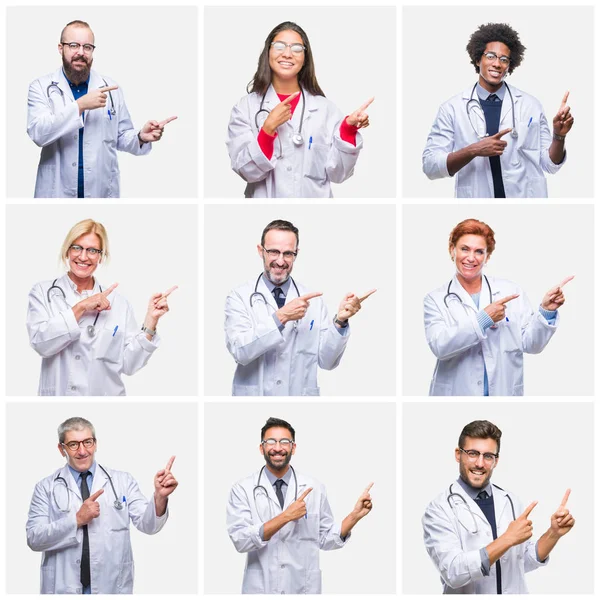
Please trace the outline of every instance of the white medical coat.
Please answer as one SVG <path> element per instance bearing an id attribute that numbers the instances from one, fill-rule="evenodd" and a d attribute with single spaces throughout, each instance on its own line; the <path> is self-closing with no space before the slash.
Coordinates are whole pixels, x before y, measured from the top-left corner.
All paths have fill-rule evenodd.
<path id="1" fill-rule="evenodd" d="M 548 197 L 547 184 L 544 172 L 554 174 L 565 164 L 566 156 L 560 164 L 553 163 L 549 155 L 552 136 L 541 103 L 535 98 L 511 85 L 510 89 L 514 98 L 516 126 L 519 135 L 516 141 L 509 133 L 501 138 L 508 143 L 500 159 L 506 198 Z M 447 167 L 448 154 L 480 141 L 474 130 L 485 132 L 485 117 L 480 107 L 472 111 L 472 126 L 469 120 L 466 108 L 472 92 L 476 100 L 477 94 L 472 87 L 442 104 L 429 134 L 422 158 L 424 172 L 431 180 L 450 176 Z M 455 174 L 455 196 L 462 198 L 494 198 L 494 190 L 489 157 L 476 157 Z M 512 105 L 507 92 L 503 100 L 499 131 L 512 127 Z"/>
<path id="2" fill-rule="evenodd" d="M 242 593 L 285 594 L 321 594 L 321 572 L 319 566 L 319 550 L 334 550 L 342 547 L 349 541 L 350 533 L 343 541 L 340 536 L 341 524 L 335 524 L 327 498 L 325 488 L 322 484 L 297 472 L 299 497 L 308 488 L 314 488 L 305 499 L 307 510 L 307 517 L 288 523 L 267 541 L 263 541 L 259 534 L 261 525 L 283 512 L 295 499 L 295 484 L 293 474 L 288 484 L 283 511 L 280 506 L 272 486 L 263 473 L 260 484 L 267 490 L 268 498 L 264 497 L 264 492 L 258 490 L 256 503 L 253 491 L 259 476 L 258 472 L 236 483 L 231 490 L 227 508 L 227 527 L 229 536 L 238 552 L 247 553 L 247 559 L 243 582 Z"/>
<path id="3" fill-rule="evenodd" d="M 422 520 L 426 550 L 439 572 L 442 580 L 444 594 L 496 594 L 496 563 L 491 565 L 489 575 L 484 576 L 481 570 L 481 560 L 480 549 L 485 547 L 493 541 L 492 528 L 481 510 L 456 481 L 452 486 L 452 491 L 461 494 L 466 504 L 454 495 L 450 501 L 456 501 L 456 515 L 448 503 L 449 492 L 448 488 L 434 499 L 427 507 Z M 524 574 L 548 563 L 548 559 L 542 563 L 536 559 L 536 541 L 530 540 L 511 548 L 500 558 L 503 594 L 521 594 L 528 593 Z M 494 486 L 493 493 L 497 532 L 498 537 L 504 534 L 513 518 L 509 497 L 513 500 L 516 517 L 520 516 L 524 510 L 519 500 L 511 493 Z M 473 514 L 475 521 L 469 512 L 469 507 Z M 474 534 L 476 524 L 478 533 Z"/>
<path id="4" fill-rule="evenodd" d="M 331 370 L 338 366 L 344 352 L 350 333 L 350 326 L 340 333 L 333 322 L 321 297 L 313 298 L 303 319 L 286 323 L 280 332 L 272 316 L 278 309 L 274 298 L 261 277 L 257 288 L 267 300 L 266 307 L 261 297 L 254 296 L 253 307 L 250 307 L 250 297 L 255 288 L 256 280 L 249 281 L 229 293 L 225 305 L 225 332 L 227 348 L 237 363 L 233 384 L 232 395 L 258 396 L 318 396 L 317 365 L 322 369 Z M 298 297 L 295 287 L 290 285 L 286 299 L 287 303 Z M 297 283 L 300 295 L 304 295 L 312 291 Z"/>
<path id="5" fill-rule="evenodd" d="M 87 327 L 93 324 L 97 311 L 86 313 L 78 323 L 71 308 L 82 299 L 66 273 L 56 281 L 56 285 L 61 287 L 66 296 L 66 302 L 58 290 L 52 289 L 49 303 L 47 293 L 53 282 L 47 281 L 36 284 L 29 293 L 29 303 L 27 322 L 30 344 L 36 352 L 43 357 L 38 393 L 42 396 L 64 395 L 125 396 L 125 388 L 121 378 L 121 374 L 131 375 L 143 367 L 159 344 L 158 333 L 150 342 L 137 325 L 131 306 L 125 298 L 114 291 L 108 296 L 112 310 L 100 312 L 93 337 L 88 334 Z M 101 292 L 99 284 L 96 280 L 93 294 Z M 114 333 L 116 325 L 119 329 Z"/>
<path id="6" fill-rule="evenodd" d="M 460 296 L 463 306 L 454 296 L 447 299 L 448 307 L 443 303 L 448 289 L 447 283 L 428 294 L 424 300 L 424 320 L 427 343 L 438 360 L 434 372 L 429 394 L 437 396 L 483 396 L 484 364 L 487 370 L 489 395 L 523 396 L 523 353 L 536 354 L 543 350 L 556 330 L 559 320 L 558 313 L 554 325 L 550 325 L 537 309 L 533 309 L 522 289 L 512 282 L 488 276 L 494 302 L 512 294 L 521 295 L 505 305 L 507 319 L 498 323 L 498 328 L 482 331 L 476 317 L 478 312 L 490 304 L 488 287 L 483 280 L 478 310 L 469 294 L 454 276 L 450 290 Z"/>
<path id="7" fill-rule="evenodd" d="M 84 126 L 83 158 L 84 162 L 84 194 L 86 198 L 107 198 L 120 196 L 120 175 L 117 157 L 117 150 L 137 155 L 144 155 L 150 152 L 152 143 L 139 144 L 138 129 L 134 129 L 121 88 L 111 91 L 116 115 L 109 117 L 108 112 L 113 108 L 108 94 L 106 107 L 85 111 L 83 122 L 69 84 L 61 68 L 32 82 L 29 88 L 27 130 L 30 137 L 42 150 L 38 170 L 34 197 L 77 198 L 79 143 L 79 129 Z M 89 91 L 102 87 L 118 85 L 114 80 L 104 77 L 92 69 L 88 86 Z M 47 88 L 53 82 L 57 83 L 64 96 L 54 87 Z"/>
<path id="8" fill-rule="evenodd" d="M 351 177 L 363 143 L 361 133 L 356 133 L 356 146 L 342 140 L 339 133 L 340 125 L 344 115 L 333 103 L 323 96 L 314 96 L 305 90 L 306 106 L 302 127 L 303 145 L 295 146 L 291 138 L 299 129 L 302 110 L 302 97 L 294 111 L 292 119 L 278 127 L 271 160 L 267 159 L 257 141 L 259 130 L 256 126 L 255 115 L 259 111 L 262 95 L 252 93 L 242 98 L 232 110 L 226 142 L 233 170 L 247 183 L 245 197 L 332 197 L 331 182 L 340 183 Z M 271 85 L 266 94 L 263 109 L 271 110 L 281 102 Z M 268 116 L 265 112 L 258 115 L 258 124 L 260 129 Z"/>
<path id="9" fill-rule="evenodd" d="M 124 495 L 126 499 L 122 510 L 117 510 L 113 505 L 115 498 L 108 479 L 102 469 L 97 466 L 90 495 L 101 489 L 105 492 L 96 499 L 100 506 L 100 515 L 88 524 L 88 530 L 92 594 L 133 594 L 134 567 L 129 528 L 130 520 L 139 531 L 148 534 L 154 534 L 161 530 L 168 517 L 168 511 L 161 517 L 156 516 L 154 496 L 148 501 L 140 491 L 137 483 L 129 473 L 107 469 L 120 501 Z M 26 528 L 28 545 L 32 550 L 42 552 L 40 593 L 45 594 L 81 594 L 80 567 L 83 544 L 83 530 L 77 527 L 76 514 L 83 503 L 80 490 L 67 465 L 36 484 L 31 501 Z M 67 514 L 60 511 L 68 506 L 64 481 L 55 481 L 57 476 L 63 477 L 69 487 L 70 509 Z M 53 498 L 53 488 L 59 503 L 60 509 Z"/>

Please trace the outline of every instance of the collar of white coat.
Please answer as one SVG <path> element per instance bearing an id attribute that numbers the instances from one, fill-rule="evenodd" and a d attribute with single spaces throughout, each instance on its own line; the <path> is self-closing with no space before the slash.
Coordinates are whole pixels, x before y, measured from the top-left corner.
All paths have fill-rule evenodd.
<path id="1" fill-rule="evenodd" d="M 511 94 L 515 105 L 515 111 L 517 111 L 517 107 L 523 96 L 523 92 L 519 89 L 505 82 L 505 86 L 507 87 L 507 92 L 502 103 L 502 107 L 500 123 L 504 122 L 505 117 L 510 116 L 508 127 L 512 127 L 512 117 L 510 113 L 512 109 Z M 464 90 L 462 96 L 466 106 L 466 104 L 471 98 L 478 101 L 477 90 L 473 91 L 473 86 L 471 86 Z M 474 111 L 478 118 L 485 120 L 482 108 Z M 518 127 L 518 118 L 516 118 L 517 125 Z M 479 102 L 476 103 L 480 106 Z M 505 128 L 504 126 L 499 129 Z M 510 89 L 510 94 L 508 93 Z"/>
<path id="2" fill-rule="evenodd" d="M 304 122 L 310 119 L 312 113 L 318 110 L 319 108 L 317 97 L 306 90 L 304 90 L 304 97 L 306 104 L 304 118 Z M 281 102 L 271 83 L 266 93 L 263 108 L 271 110 L 278 104 Z M 302 95 L 300 95 L 300 99 L 293 114 L 291 121 L 288 121 L 287 125 L 292 127 L 295 131 L 299 128 L 302 112 Z"/>
<path id="3" fill-rule="evenodd" d="M 468 526 L 470 516 L 469 514 L 469 507 L 476 519 L 478 518 L 491 533 L 491 527 L 487 519 L 478 505 L 455 480 L 452 485 L 451 490 L 455 493 L 459 493 L 463 498 L 464 502 L 453 502 L 458 512 L 460 520 Z M 493 484 L 492 484 L 494 503 L 494 513 L 496 518 L 496 522 L 498 527 L 504 517 L 505 511 L 509 520 L 513 520 L 513 516 L 510 502 L 508 498 L 509 494 L 504 490 Z M 463 514 L 462 511 L 467 514 Z"/>
<path id="4" fill-rule="evenodd" d="M 264 277 L 261 276 L 259 283 L 257 287 L 257 291 L 263 294 L 267 301 L 267 303 L 277 311 L 278 307 L 274 297 L 271 291 L 267 286 L 264 280 Z M 298 297 L 295 286 L 290 284 L 286 298 L 286 303 L 293 299 Z"/>
<path id="5" fill-rule="evenodd" d="M 493 302 L 498 299 L 499 289 L 498 291 L 495 279 L 482 273 L 482 278 L 478 309 L 471 296 L 463 287 L 460 283 L 455 272 L 450 288 L 450 292 L 458 295 L 463 303 L 477 311 L 482 310 L 490 304 L 490 295 L 486 279 L 489 283 L 491 291 L 491 301 Z"/>
<path id="6" fill-rule="evenodd" d="M 284 504 L 283 511 L 293 502 L 295 501 L 296 481 L 294 478 L 294 472 L 296 475 L 298 486 L 298 497 L 309 487 L 311 482 L 301 474 L 294 470 L 290 478 Z M 266 489 L 270 501 L 274 502 L 274 507 L 282 511 L 274 489 L 264 472 L 260 480 L 260 485 Z M 260 470 L 255 473 L 253 477 L 253 486 L 257 485 L 258 479 L 260 474 Z M 265 466 L 265 471 L 268 469 Z"/>

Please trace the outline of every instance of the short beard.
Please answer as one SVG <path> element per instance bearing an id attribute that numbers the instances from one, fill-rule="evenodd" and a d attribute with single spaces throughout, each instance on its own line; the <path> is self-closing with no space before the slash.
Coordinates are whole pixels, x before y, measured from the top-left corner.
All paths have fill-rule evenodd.
<path id="1" fill-rule="evenodd" d="M 287 467 L 291 460 L 292 454 L 291 452 L 288 452 L 281 466 L 277 466 L 272 462 L 267 450 L 264 454 L 264 457 L 267 464 L 272 470 L 277 471 L 281 471 Z"/>
<path id="2" fill-rule="evenodd" d="M 86 64 L 86 68 L 81 71 L 76 71 L 71 67 L 71 63 L 63 55 L 62 59 L 64 71 L 69 81 L 74 84 L 77 85 L 84 82 L 88 80 L 90 74 L 91 66 L 91 62 L 89 59 Z"/>
<path id="3" fill-rule="evenodd" d="M 466 484 L 475 489 L 485 489 L 490 482 L 493 471 L 488 471 L 487 477 L 479 487 L 473 486 L 468 477 L 469 467 L 461 461 L 459 464 L 460 477 Z"/>

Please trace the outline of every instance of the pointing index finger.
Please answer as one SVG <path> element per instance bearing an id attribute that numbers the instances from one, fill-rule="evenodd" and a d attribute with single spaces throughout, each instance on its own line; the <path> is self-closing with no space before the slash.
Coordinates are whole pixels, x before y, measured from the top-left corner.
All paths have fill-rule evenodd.
<path id="1" fill-rule="evenodd" d="M 526 518 L 528 518 L 530 514 L 535 507 L 538 503 L 538 501 L 534 501 L 527 507 L 521 516 L 521 517 Z"/>
<path id="2" fill-rule="evenodd" d="M 96 501 L 97 498 L 104 493 L 104 489 L 101 489 L 89 496 L 89 499 L 92 501 Z"/>
<path id="3" fill-rule="evenodd" d="M 162 127 L 174 120 L 175 120 L 179 117 L 175 116 L 172 116 L 160 122 L 159 121 L 159 126 Z"/>
<path id="4" fill-rule="evenodd" d="M 561 502 L 560 506 L 562 507 L 566 506 L 567 503 L 571 492 L 571 488 L 567 489 L 565 494 Z"/>
<path id="5" fill-rule="evenodd" d="M 573 279 L 574 279 L 574 275 L 566 278 L 560 283 L 558 287 L 561 288 Z"/>
<path id="6" fill-rule="evenodd" d="M 306 294 L 298 298 L 305 300 L 309 300 L 316 297 L 321 296 L 322 296 L 322 292 L 315 292 L 307 294 Z"/>
<path id="7" fill-rule="evenodd" d="M 373 486 L 374 484 L 374 482 L 372 482 L 365 488 L 364 492 L 367 493 L 368 493 Z"/>
<path id="8" fill-rule="evenodd" d="M 106 86 L 98 88 L 100 92 L 106 92 L 113 91 L 118 89 L 118 86 Z"/>
<path id="9" fill-rule="evenodd" d="M 366 110 L 374 100 L 374 97 L 372 97 L 364 103 L 359 109 L 360 112 L 362 112 Z"/>
<path id="10" fill-rule="evenodd" d="M 371 295 L 377 291 L 377 290 L 378 289 L 374 288 L 361 297 L 359 297 L 359 300 L 361 303 Z"/>
<path id="11" fill-rule="evenodd" d="M 102 292 L 103 294 L 103 295 L 107 296 L 120 284 L 116 283 L 114 284 L 113 284 L 108 288 Z"/>
<path id="12" fill-rule="evenodd" d="M 170 472 L 171 469 L 173 464 L 176 457 L 177 456 L 172 456 L 169 460 L 165 468 L 165 472 Z"/>
<path id="13" fill-rule="evenodd" d="M 563 97 L 561 105 L 562 106 L 566 105 L 569 95 L 570 92 L 568 91 L 566 91 Z"/>
<path id="14" fill-rule="evenodd" d="M 306 497 L 313 489 L 312 487 L 304 491 L 298 499 L 298 501 L 303 501 Z"/>
<path id="15" fill-rule="evenodd" d="M 505 304 L 519 297 L 519 294 L 512 294 L 514 295 L 510 295 L 499 300 L 497 302 L 501 304 Z"/>
<path id="16" fill-rule="evenodd" d="M 177 287 L 179 286 L 175 285 L 162 294 L 162 298 L 164 298 L 168 297 L 171 293 L 177 289 L 179 288 Z"/>
<path id="17" fill-rule="evenodd" d="M 282 104 L 287 105 L 291 103 L 300 93 L 300 91 L 299 91 L 292 94 L 282 101 Z"/>
<path id="18" fill-rule="evenodd" d="M 501 138 L 508 133 L 512 131 L 512 128 L 509 128 L 505 129 L 490 137 L 493 137 L 499 139 Z"/>

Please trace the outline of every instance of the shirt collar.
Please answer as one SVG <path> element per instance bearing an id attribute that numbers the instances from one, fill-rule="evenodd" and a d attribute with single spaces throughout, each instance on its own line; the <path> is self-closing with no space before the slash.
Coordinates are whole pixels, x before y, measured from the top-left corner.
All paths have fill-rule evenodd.
<path id="1" fill-rule="evenodd" d="M 67 273 L 66 275 L 67 283 L 71 288 L 74 293 L 78 296 L 83 297 L 88 297 L 97 293 L 100 293 L 100 286 L 98 282 L 94 276 L 94 285 L 92 290 L 85 290 L 81 292 L 81 293 L 77 291 L 77 286 L 71 279 Z"/>
<path id="2" fill-rule="evenodd" d="M 291 477 L 292 470 L 293 469 L 289 468 L 283 477 L 279 478 L 272 473 L 269 469 L 265 467 L 264 471 L 271 485 L 274 485 L 278 479 L 282 479 L 286 485 L 288 485 Z"/>
<path id="3" fill-rule="evenodd" d="M 478 97 L 482 100 L 486 100 L 491 93 L 495 93 L 503 102 L 506 91 L 506 86 L 505 82 L 496 92 L 490 92 L 484 88 L 478 83 L 477 84 L 476 89 Z"/>
<path id="4" fill-rule="evenodd" d="M 79 486 L 80 482 L 80 477 L 82 473 L 82 472 L 76 470 L 69 465 L 67 465 L 77 485 Z M 91 472 L 92 476 L 92 481 L 94 477 L 96 469 L 96 461 L 93 461 L 93 462 L 89 470 Z"/>
<path id="5" fill-rule="evenodd" d="M 464 481 L 459 477 L 456 481 L 469 496 L 473 500 L 477 498 L 478 494 L 483 491 L 486 491 L 488 494 L 488 496 L 492 496 L 492 486 L 489 482 L 485 488 L 474 488 Z"/>
<path id="6" fill-rule="evenodd" d="M 262 277 L 263 281 L 267 287 L 268 290 L 272 293 L 275 288 L 277 287 L 281 288 L 284 296 L 287 297 L 288 293 L 291 284 L 291 280 L 290 276 L 286 281 L 279 285 L 275 284 L 268 279 L 263 273 Z"/>

